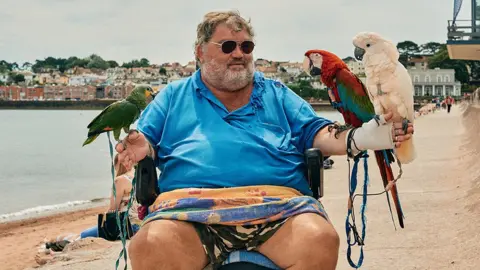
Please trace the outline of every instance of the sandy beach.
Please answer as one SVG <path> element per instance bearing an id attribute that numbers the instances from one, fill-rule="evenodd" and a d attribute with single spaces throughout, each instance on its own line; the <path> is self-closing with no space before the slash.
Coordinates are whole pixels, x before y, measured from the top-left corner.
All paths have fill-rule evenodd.
<path id="1" fill-rule="evenodd" d="M 418 157 L 412 164 L 403 165 L 404 174 L 397 184 L 403 209 L 406 217 L 404 229 L 394 227 L 388 209 L 385 195 L 368 197 L 367 215 L 367 231 L 365 240 L 363 269 L 477 269 L 480 265 L 480 233 L 478 229 L 480 218 L 480 168 L 477 161 L 480 155 L 480 140 L 477 139 L 480 132 L 480 107 L 459 105 L 454 106 L 450 114 L 443 110 L 419 117 L 416 121 L 414 138 Z M 43 218 L 5 224 L 0 224 L 0 264 L 2 269 L 112 269 L 121 248 L 121 242 L 112 243 L 99 239 L 94 240 L 86 239 L 79 241 L 45 265 L 39 267 L 35 259 L 36 250 L 45 237 L 53 237 L 61 233 L 78 232 L 95 224 L 97 214 L 105 208 L 97 208 Z M 332 170 L 325 170 L 325 196 L 323 202 L 329 215 L 341 238 L 340 254 L 337 269 L 352 269 L 347 262 L 346 253 L 347 246 L 344 226 L 347 208 L 348 182 L 348 164 L 345 157 L 333 157 L 335 163 Z M 370 183 L 369 192 L 380 192 L 382 187 L 377 165 L 373 158 L 369 158 Z M 357 261 L 359 248 L 354 246 L 352 260 Z M 360 197 L 356 201 L 356 210 L 360 209 Z M 363 179 L 359 173 L 359 179 L 362 183 Z M 360 192 L 361 184 L 356 191 Z"/>
<path id="2" fill-rule="evenodd" d="M 83 230 L 96 224 L 98 214 L 106 210 L 106 207 L 97 207 L 95 208 L 58 214 L 51 216 L 18 221 L 0 224 L 0 260 L 1 269 L 24 269 L 30 267 L 37 266 L 35 259 L 39 245 L 43 242 L 44 238 L 49 237 L 54 237 L 63 233 L 79 233 Z"/>

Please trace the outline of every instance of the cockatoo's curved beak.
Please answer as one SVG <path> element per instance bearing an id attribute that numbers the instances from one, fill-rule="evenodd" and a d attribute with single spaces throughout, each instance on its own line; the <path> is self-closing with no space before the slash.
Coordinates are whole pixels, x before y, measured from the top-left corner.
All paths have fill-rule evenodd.
<path id="1" fill-rule="evenodd" d="M 357 60 L 362 61 L 364 54 L 365 54 L 365 50 L 359 47 L 355 46 L 354 55 Z"/>

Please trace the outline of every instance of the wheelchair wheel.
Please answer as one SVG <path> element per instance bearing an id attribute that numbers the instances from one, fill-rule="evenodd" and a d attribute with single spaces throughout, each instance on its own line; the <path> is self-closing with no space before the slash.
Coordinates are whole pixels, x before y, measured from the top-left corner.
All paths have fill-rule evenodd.
<path id="1" fill-rule="evenodd" d="M 273 269 L 269 268 L 252 263 L 248 262 L 236 262 L 234 263 L 233 263 L 221 266 L 218 270 L 271 270 Z"/>

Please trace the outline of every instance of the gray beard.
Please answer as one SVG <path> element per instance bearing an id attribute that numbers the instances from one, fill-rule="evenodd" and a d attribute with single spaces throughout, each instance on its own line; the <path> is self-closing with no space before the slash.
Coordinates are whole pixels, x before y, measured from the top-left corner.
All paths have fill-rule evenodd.
<path id="1" fill-rule="evenodd" d="M 240 90 L 244 88 L 253 81 L 254 73 L 253 62 L 247 63 L 247 67 L 241 71 L 237 71 L 229 70 L 226 65 L 221 65 L 215 62 L 215 60 L 211 60 L 201 65 L 202 73 L 203 78 L 211 85 L 219 90 L 231 92 L 235 92 Z"/>

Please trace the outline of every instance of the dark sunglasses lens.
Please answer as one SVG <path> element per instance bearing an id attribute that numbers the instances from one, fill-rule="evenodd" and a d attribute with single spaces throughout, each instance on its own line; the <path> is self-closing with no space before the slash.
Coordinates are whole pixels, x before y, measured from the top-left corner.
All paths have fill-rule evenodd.
<path id="1" fill-rule="evenodd" d="M 223 53 L 227 54 L 231 53 L 235 50 L 236 46 L 237 45 L 235 41 L 225 41 L 222 45 L 222 49 Z"/>
<path id="2" fill-rule="evenodd" d="M 241 50 L 246 54 L 250 54 L 253 50 L 255 45 L 254 44 L 252 41 L 245 41 L 241 43 Z"/>

